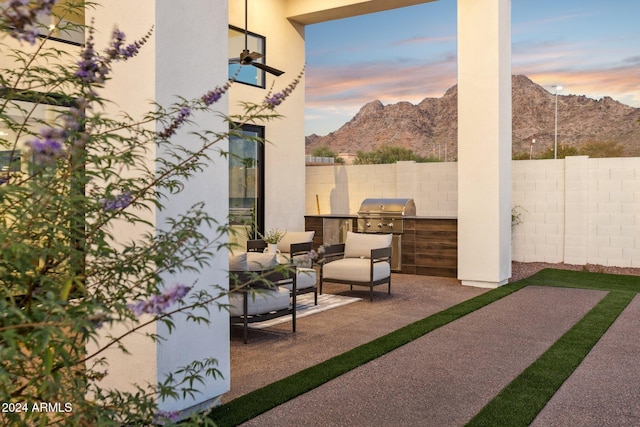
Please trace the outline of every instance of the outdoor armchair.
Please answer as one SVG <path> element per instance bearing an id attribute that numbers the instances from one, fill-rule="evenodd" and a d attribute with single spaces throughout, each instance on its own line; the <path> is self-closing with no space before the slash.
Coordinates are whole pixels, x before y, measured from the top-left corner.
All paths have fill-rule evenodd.
<path id="1" fill-rule="evenodd" d="M 388 294 L 390 294 L 391 282 L 391 269 L 390 265 L 391 255 L 391 234 L 365 234 L 348 232 L 345 243 L 333 245 L 326 247 L 324 257 L 321 263 L 320 288 L 320 294 L 322 294 L 323 284 L 328 282 L 350 285 L 350 290 L 355 286 L 362 286 L 369 287 L 370 293 L 370 301 L 373 301 L 373 287 L 388 283 Z"/>
<path id="2" fill-rule="evenodd" d="M 282 241 L 278 243 L 278 249 L 280 252 L 276 255 L 278 264 L 291 264 L 296 267 L 296 291 L 298 295 L 314 292 L 314 305 L 317 305 L 317 275 L 311 259 L 312 243 L 314 232 L 287 232 Z M 267 246 L 263 239 L 259 239 L 247 241 L 247 252 L 262 252 L 266 250 Z M 283 286 L 291 290 L 291 285 L 285 285 Z M 295 242 L 296 239 L 302 239 L 298 242 Z M 289 236 L 287 241 L 284 239 Z"/>
<path id="3" fill-rule="evenodd" d="M 282 266 L 278 267 L 274 266 L 264 270 L 252 270 L 249 266 L 246 270 L 230 271 L 229 276 L 229 309 L 231 325 L 241 325 L 243 329 L 243 342 L 247 344 L 248 334 L 248 324 L 260 322 L 287 315 L 291 315 L 292 321 L 292 332 L 296 333 L 296 273 L 293 268 Z"/>
<path id="4" fill-rule="evenodd" d="M 313 260 L 311 259 L 312 243 L 311 241 L 308 242 L 290 244 L 290 261 L 296 268 L 296 287 L 298 295 L 309 293 L 314 293 L 314 305 L 318 305 L 318 289 L 316 285 L 317 279 L 316 270 L 312 267 Z M 290 288 L 290 285 L 284 285 L 285 287 Z"/>

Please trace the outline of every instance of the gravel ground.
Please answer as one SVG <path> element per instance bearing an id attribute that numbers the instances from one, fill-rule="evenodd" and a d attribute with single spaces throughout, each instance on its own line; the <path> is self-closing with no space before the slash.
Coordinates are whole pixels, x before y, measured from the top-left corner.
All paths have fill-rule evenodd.
<path id="1" fill-rule="evenodd" d="M 512 264 L 512 278 L 508 281 L 513 282 L 528 277 L 545 268 L 552 268 L 568 270 L 604 273 L 629 275 L 640 276 L 640 268 L 621 267 L 594 265 L 588 264 L 583 266 L 581 265 L 574 265 L 562 263 L 549 263 L 535 262 L 527 263 L 514 261 Z"/>

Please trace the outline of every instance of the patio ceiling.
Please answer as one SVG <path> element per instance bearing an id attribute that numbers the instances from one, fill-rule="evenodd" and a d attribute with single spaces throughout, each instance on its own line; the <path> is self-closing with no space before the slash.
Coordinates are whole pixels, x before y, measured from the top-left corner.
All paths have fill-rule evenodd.
<path id="1" fill-rule="evenodd" d="M 291 20 L 297 23 L 305 25 L 318 23 L 332 20 L 346 18 L 372 13 L 431 2 L 436 0 L 335 0 L 289 0 L 286 5 L 287 9 L 286 16 Z"/>

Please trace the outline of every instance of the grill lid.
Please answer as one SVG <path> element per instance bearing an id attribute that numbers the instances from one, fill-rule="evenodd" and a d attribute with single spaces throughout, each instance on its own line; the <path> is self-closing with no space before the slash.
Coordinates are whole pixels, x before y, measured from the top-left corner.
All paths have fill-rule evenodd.
<path id="1" fill-rule="evenodd" d="M 414 200 L 409 198 L 368 198 L 362 201 L 358 214 L 360 216 L 379 216 L 383 215 L 392 216 L 416 216 L 416 209 Z"/>

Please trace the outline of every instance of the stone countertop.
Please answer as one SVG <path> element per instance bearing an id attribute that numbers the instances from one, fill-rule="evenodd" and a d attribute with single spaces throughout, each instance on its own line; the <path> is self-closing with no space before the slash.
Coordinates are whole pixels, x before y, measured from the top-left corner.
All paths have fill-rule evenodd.
<path id="1" fill-rule="evenodd" d="M 307 217 L 328 218 L 357 218 L 357 215 L 353 214 L 308 214 L 304 216 Z"/>
<path id="2" fill-rule="evenodd" d="M 408 219 L 425 220 L 457 220 L 457 217 L 451 216 L 406 216 L 402 218 L 404 219 Z"/>
<path id="3" fill-rule="evenodd" d="M 327 218 L 358 218 L 358 215 L 354 214 L 308 214 L 304 217 Z M 404 219 L 432 220 L 456 220 L 458 217 L 450 216 L 405 216 Z"/>

